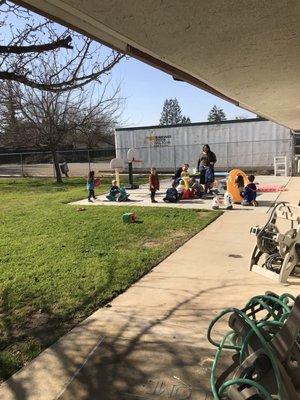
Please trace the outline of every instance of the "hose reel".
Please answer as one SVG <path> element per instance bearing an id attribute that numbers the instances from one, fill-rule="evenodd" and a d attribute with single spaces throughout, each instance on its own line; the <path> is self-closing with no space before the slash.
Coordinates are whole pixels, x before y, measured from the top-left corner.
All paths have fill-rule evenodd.
<path id="1" fill-rule="evenodd" d="M 215 400 L 300 400 L 300 295 L 295 299 L 291 294 L 284 294 L 280 296 L 268 291 L 265 295 L 256 296 L 249 300 L 243 309 L 229 308 L 222 311 L 211 323 L 208 330 L 208 339 L 217 349 L 211 372 L 211 389 Z M 231 329 L 225 334 L 220 342 L 213 339 L 212 334 L 216 323 L 223 317 L 229 314 L 228 324 Z M 218 378 L 217 373 L 220 369 L 220 359 L 225 351 L 231 351 L 232 357 L 232 362 Z"/>
<path id="2" fill-rule="evenodd" d="M 300 274 L 300 207 L 284 203 L 278 203 L 274 207 L 268 220 L 264 227 L 255 226 L 250 229 L 250 233 L 257 237 L 257 242 L 252 252 L 249 267 L 249 269 L 277 280 L 281 283 L 286 283 L 291 274 L 296 275 Z M 280 221 L 284 220 L 288 228 L 282 234 L 280 225 Z"/>

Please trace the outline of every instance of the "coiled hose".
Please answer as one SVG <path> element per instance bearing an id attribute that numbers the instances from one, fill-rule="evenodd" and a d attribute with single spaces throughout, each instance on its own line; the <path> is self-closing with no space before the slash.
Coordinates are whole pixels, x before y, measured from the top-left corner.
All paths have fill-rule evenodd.
<path id="1" fill-rule="evenodd" d="M 285 293 L 280 296 L 269 294 L 252 297 L 242 310 L 235 308 L 226 308 L 215 317 L 211 322 L 208 329 L 207 337 L 210 343 L 218 348 L 213 362 L 211 374 L 211 388 L 215 400 L 220 400 L 226 396 L 226 390 L 229 386 L 236 385 L 246 385 L 250 387 L 255 387 L 266 400 L 284 400 L 284 388 L 276 357 L 274 356 L 273 351 L 262 332 L 267 327 L 272 329 L 267 330 L 270 335 L 275 335 L 280 329 L 290 313 L 295 300 L 291 294 Z M 278 390 L 278 395 L 274 397 L 258 382 L 253 379 L 240 378 L 228 379 L 217 390 L 216 383 L 216 371 L 223 349 L 234 350 L 239 354 L 239 361 L 240 365 L 244 361 L 246 349 L 252 335 L 256 335 L 260 342 L 271 363 Z M 237 313 L 250 328 L 249 332 L 240 343 L 236 341 L 236 332 L 230 330 L 225 334 L 220 342 L 215 341 L 212 337 L 212 332 L 215 325 L 225 314 Z M 262 319 L 257 319 L 257 312 L 263 313 Z"/>

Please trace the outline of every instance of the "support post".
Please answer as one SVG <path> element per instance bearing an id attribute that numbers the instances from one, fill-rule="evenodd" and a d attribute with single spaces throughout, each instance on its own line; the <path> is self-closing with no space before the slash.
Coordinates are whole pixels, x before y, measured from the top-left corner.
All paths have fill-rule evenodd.
<path id="1" fill-rule="evenodd" d="M 119 169 L 115 169 L 115 177 L 117 182 L 117 186 L 120 187 L 120 180 Z"/>
<path id="2" fill-rule="evenodd" d="M 88 149 L 88 163 L 89 173 L 91 170 L 91 165 L 90 156 L 90 152 Z"/>
<path id="3" fill-rule="evenodd" d="M 129 162 L 128 164 L 129 180 L 129 185 L 132 190 L 133 187 L 133 169 L 132 162 Z"/>
<path id="4" fill-rule="evenodd" d="M 24 172 L 23 157 L 21 152 L 20 154 L 20 158 L 21 168 L 21 172 L 23 178 L 24 176 Z"/>

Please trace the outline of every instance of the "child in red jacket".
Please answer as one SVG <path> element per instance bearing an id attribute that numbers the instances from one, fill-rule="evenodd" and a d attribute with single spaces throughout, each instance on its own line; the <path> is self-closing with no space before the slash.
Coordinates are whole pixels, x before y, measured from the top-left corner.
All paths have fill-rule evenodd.
<path id="1" fill-rule="evenodd" d="M 149 178 L 149 186 L 151 201 L 153 203 L 157 203 L 157 201 L 155 199 L 155 194 L 159 189 L 159 178 L 157 172 L 155 167 L 151 168 Z"/>

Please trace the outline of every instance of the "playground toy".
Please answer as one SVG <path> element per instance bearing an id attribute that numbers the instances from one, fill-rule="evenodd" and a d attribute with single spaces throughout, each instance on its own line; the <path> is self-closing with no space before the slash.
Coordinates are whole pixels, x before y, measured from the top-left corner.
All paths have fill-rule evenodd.
<path id="1" fill-rule="evenodd" d="M 300 273 L 300 206 L 292 205 L 282 202 L 275 205 L 267 222 L 264 227 L 255 226 L 250 229 L 250 233 L 257 237 L 257 242 L 252 252 L 249 267 L 249 269 L 262 274 L 281 283 L 286 283 L 290 275 Z M 285 225 L 285 230 L 282 234 L 283 230 L 282 225 Z"/>
<path id="2" fill-rule="evenodd" d="M 233 209 L 233 202 L 232 197 L 228 191 L 226 191 L 224 195 L 224 205 L 227 210 L 229 210 Z"/>
<path id="3" fill-rule="evenodd" d="M 131 212 L 127 212 L 129 213 L 125 213 L 122 215 L 122 219 L 124 223 L 132 223 L 136 222 L 137 218 L 136 214 Z"/>
<path id="4" fill-rule="evenodd" d="M 253 297 L 248 301 L 243 309 L 231 308 L 226 308 L 215 317 L 209 325 L 207 337 L 210 343 L 217 348 L 211 371 L 211 387 L 214 400 L 300 400 L 300 394 L 300 295 L 295 299 L 292 295 L 285 293 L 280 296 L 271 292 L 266 292 L 266 294 Z M 212 338 L 212 331 L 216 323 L 226 315 L 228 319 L 228 324 L 231 329 L 225 334 L 220 342 Z M 218 363 L 224 350 L 231 351 L 231 364 L 222 372 L 223 363 Z M 221 373 L 217 378 L 217 371 Z"/>
<path id="5" fill-rule="evenodd" d="M 230 172 L 227 179 L 227 190 L 230 194 L 234 203 L 241 203 L 243 200 L 242 195 L 241 197 L 240 191 L 237 185 L 236 184 L 236 178 L 241 175 L 244 181 L 244 186 L 246 186 L 249 182 L 246 174 L 242 171 L 238 169 L 234 169 L 230 171 Z"/>
<path id="6" fill-rule="evenodd" d="M 117 182 L 117 185 L 119 188 L 120 184 L 120 177 L 119 173 L 123 171 L 125 167 L 125 163 L 124 163 L 123 159 L 117 158 L 115 158 L 111 160 L 110 164 L 110 168 L 115 171 L 115 178 Z"/>
<path id="7" fill-rule="evenodd" d="M 213 198 L 212 203 L 212 209 L 218 210 L 220 207 L 227 209 L 225 210 L 232 210 L 233 208 L 233 203 L 232 198 L 230 193 L 226 191 L 224 194 L 225 195 L 218 195 L 218 194 Z"/>
<path id="8" fill-rule="evenodd" d="M 284 185 L 268 184 L 258 184 L 257 187 L 257 192 L 277 192 L 286 191 L 287 189 Z"/>
<path id="9" fill-rule="evenodd" d="M 120 172 L 122 172 L 125 168 L 125 163 L 128 163 L 129 179 L 129 186 L 125 188 L 128 189 L 136 189 L 140 186 L 134 185 L 133 180 L 133 163 L 141 163 L 142 161 L 138 159 L 138 152 L 135 148 L 130 148 L 127 153 L 127 161 L 122 160 L 124 159 L 119 158 L 115 158 L 111 160 L 110 164 L 110 168 L 115 171 L 115 178 L 117 182 L 117 185 L 120 186 Z"/>

